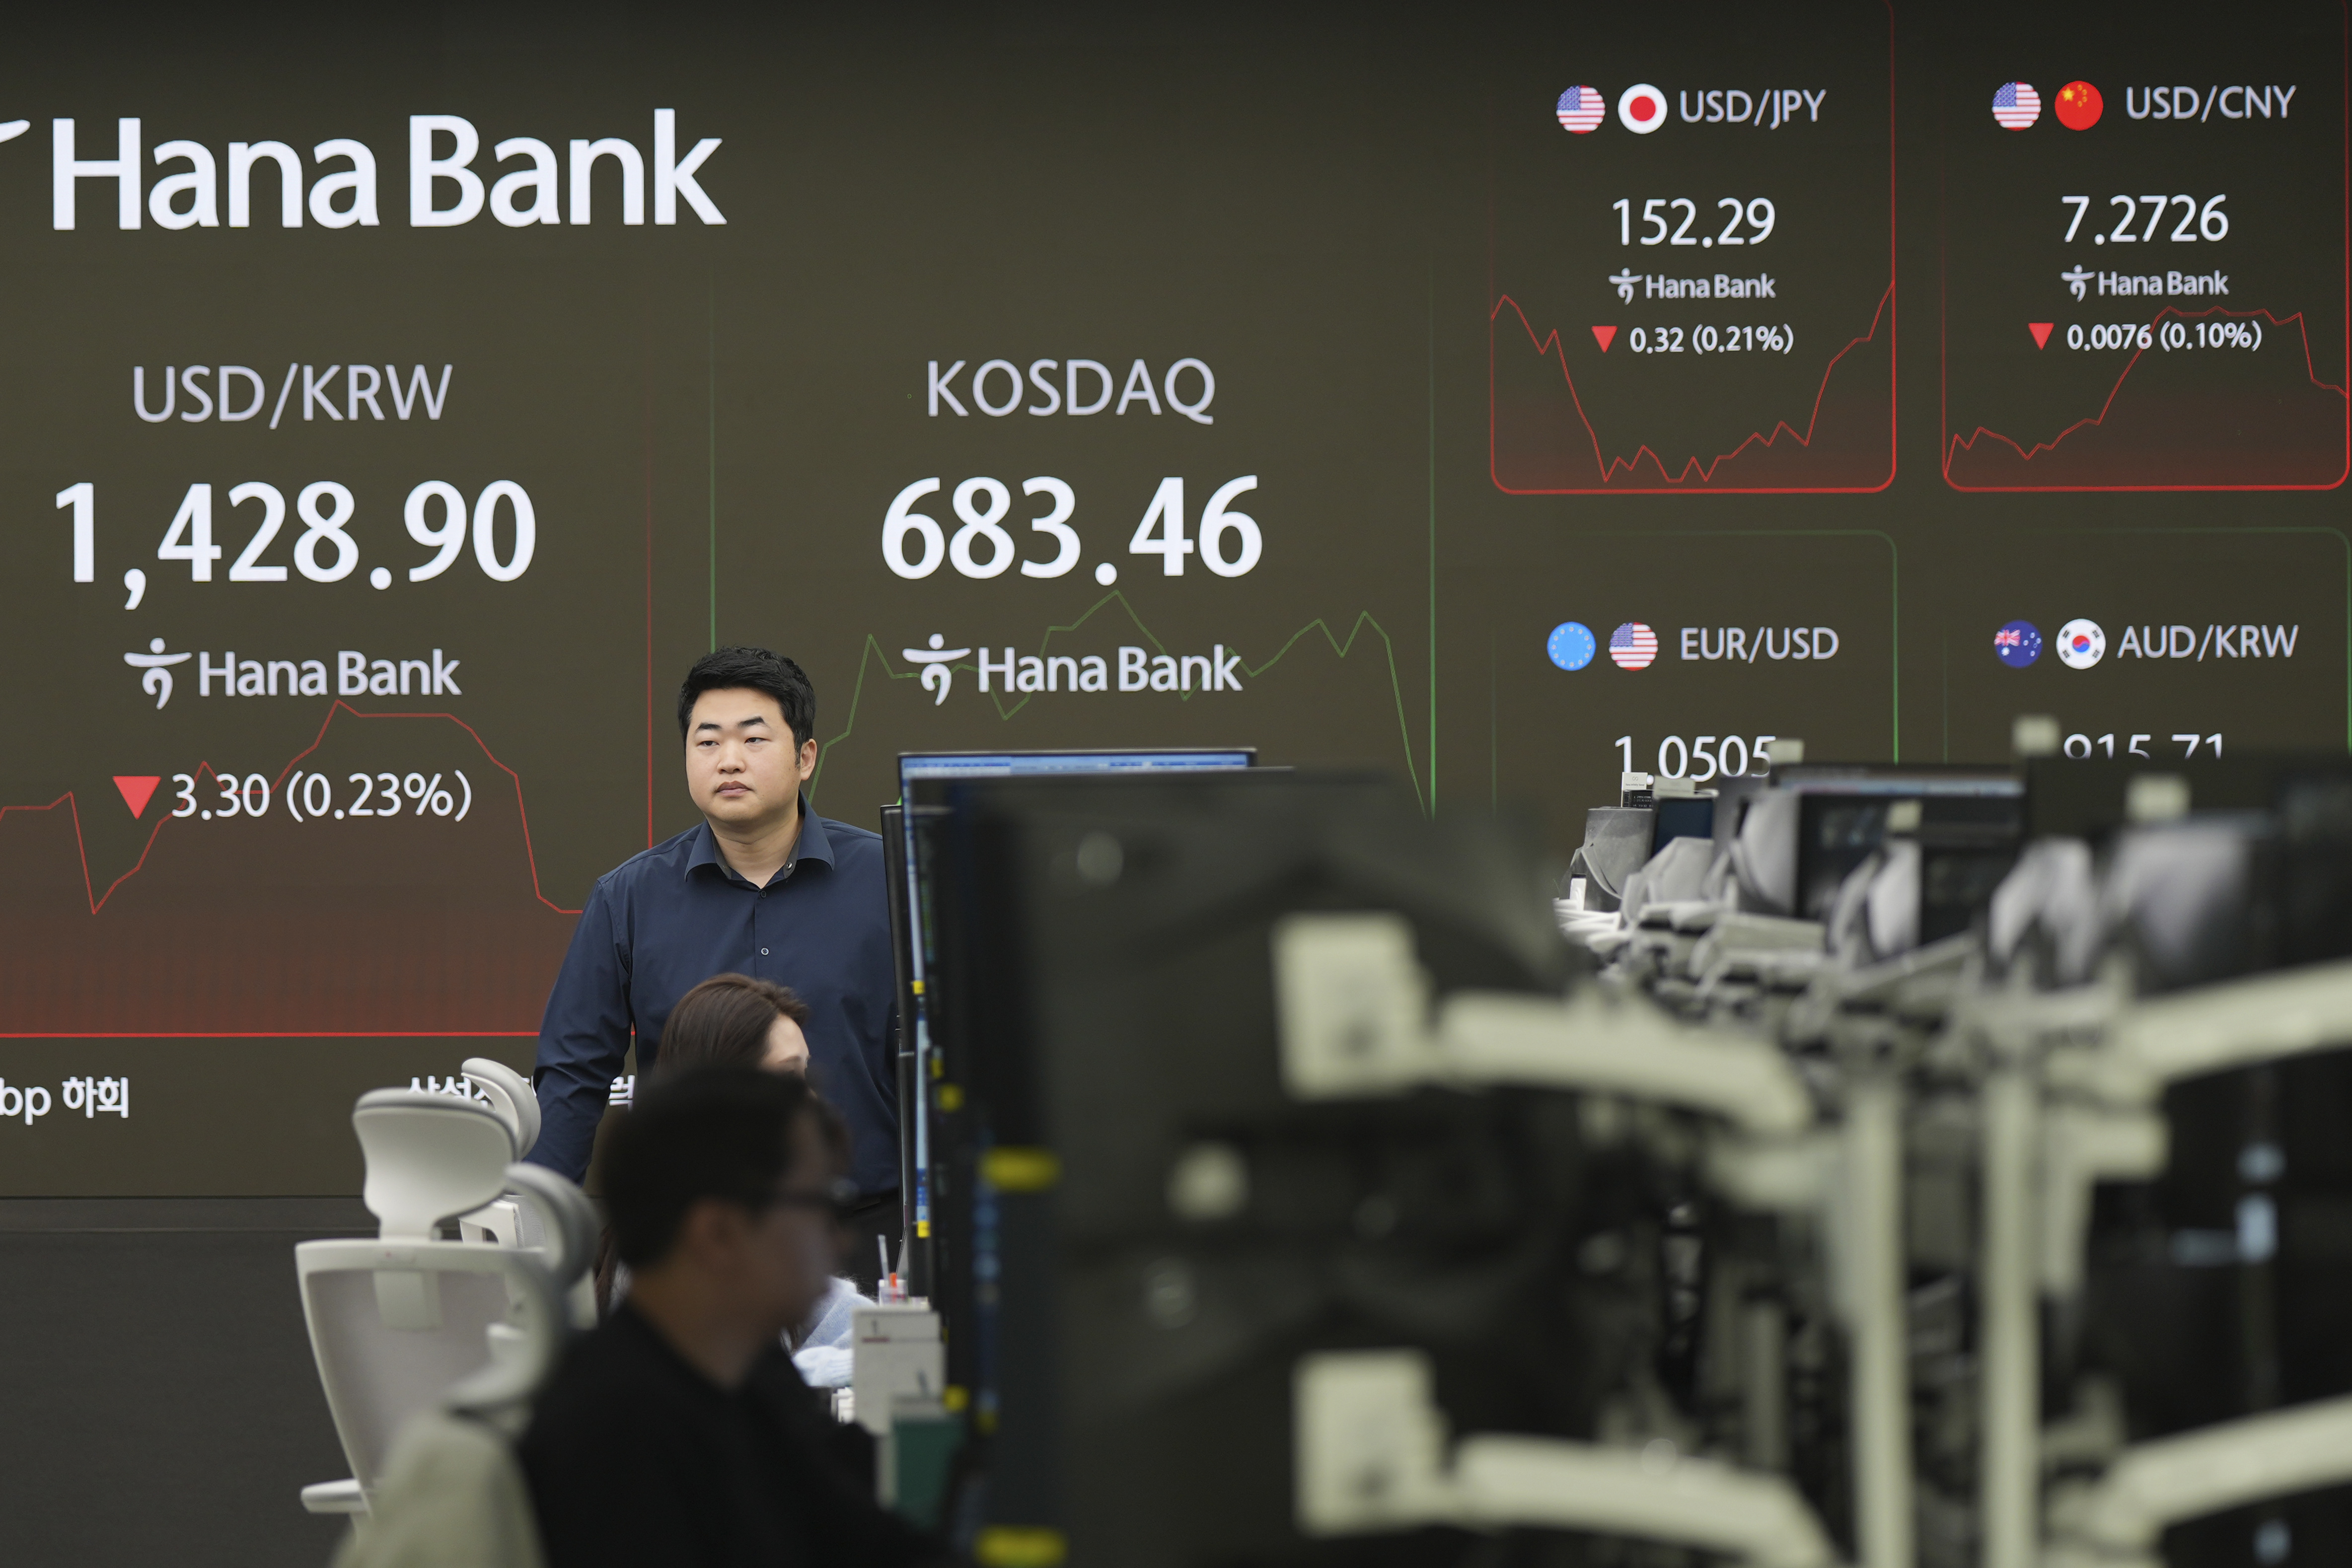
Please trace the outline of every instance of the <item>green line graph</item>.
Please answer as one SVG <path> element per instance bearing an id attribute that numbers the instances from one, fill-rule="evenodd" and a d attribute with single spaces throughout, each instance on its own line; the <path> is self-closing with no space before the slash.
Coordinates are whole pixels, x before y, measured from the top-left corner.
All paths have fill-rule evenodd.
<path id="1" fill-rule="evenodd" d="M 716 398 L 715 307 L 715 281 L 710 284 L 707 306 L 707 383 L 709 503 L 708 518 L 709 620 L 709 648 L 714 652 L 718 648 Z"/>
<path id="2" fill-rule="evenodd" d="M 1318 616 L 1294 632 L 1268 659 L 1252 665 L 1244 656 L 1242 670 L 1253 679 L 1279 664 L 1299 642 L 1320 631 L 1336 655 L 1346 660 L 1367 627 L 1381 643 L 1396 709 L 1401 747 L 1417 800 L 1427 804 L 1408 726 L 1393 643 L 1386 630 L 1369 611 L 1359 612 L 1344 639 L 1333 632 L 1328 621 Z M 813 804 L 832 749 L 854 736 L 869 668 L 878 664 L 884 678 L 896 681 L 919 680 L 919 670 L 898 668 L 874 632 L 865 635 L 846 721 L 842 731 L 825 743 L 808 787 Z M 1169 650 L 1134 611 L 1123 591 L 1113 589 L 1070 622 L 1048 624 L 1035 652 L 1044 657 L 1055 635 L 1076 632 L 1114 602 L 1127 616 L 1139 635 L 1161 654 Z M 1009 703 L 993 692 L 987 694 L 1002 720 L 1010 721 L 1030 704 L 1029 695 Z M 977 664 L 960 661 L 950 667 L 977 674 Z M 1180 701 L 1190 701 L 1195 693 L 1177 693 Z"/>

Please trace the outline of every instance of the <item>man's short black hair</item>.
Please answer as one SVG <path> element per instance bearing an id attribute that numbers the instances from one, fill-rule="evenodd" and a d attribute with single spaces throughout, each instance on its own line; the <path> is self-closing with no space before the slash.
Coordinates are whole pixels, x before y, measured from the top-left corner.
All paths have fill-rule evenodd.
<path id="1" fill-rule="evenodd" d="M 812 683 L 795 661 L 761 647 L 731 646 L 714 650 L 695 662 L 680 687 L 678 718 L 682 741 L 686 739 L 695 702 L 705 692 L 719 689 L 752 689 L 775 698 L 793 737 L 795 751 L 814 736 L 815 699 Z"/>
<path id="2" fill-rule="evenodd" d="M 814 1098 L 801 1077 L 741 1067 L 708 1067 L 647 1087 L 609 1138 L 602 1159 L 604 1194 L 618 1256 L 633 1270 L 656 1266 L 676 1246 L 688 1211 L 701 1199 L 715 1198 L 757 1208 L 768 1204 L 782 1187 L 794 1157 L 798 1137 L 822 1135 L 811 1112 Z"/>

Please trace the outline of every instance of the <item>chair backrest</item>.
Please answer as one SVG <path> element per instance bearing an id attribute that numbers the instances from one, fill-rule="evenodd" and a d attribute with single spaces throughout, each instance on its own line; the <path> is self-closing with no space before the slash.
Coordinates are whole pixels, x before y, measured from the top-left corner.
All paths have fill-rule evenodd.
<path id="1" fill-rule="evenodd" d="M 558 1291 L 567 1290 L 593 1268 L 602 1224 L 594 1207 L 577 1185 L 541 1166 L 516 1163 L 506 1171 L 507 1187 L 537 1219 L 537 1225 L 523 1228 L 526 1237 L 534 1231 L 544 1238 L 542 1261 Z"/>
<path id="2" fill-rule="evenodd" d="M 479 1418 L 429 1409 L 404 1427 L 385 1472 L 371 1500 L 365 1528 L 349 1536 L 332 1568 L 546 1568 L 527 1482 L 509 1438 Z"/>
<path id="3" fill-rule="evenodd" d="M 532 1253 L 464 1241 L 314 1240 L 295 1249 L 303 1304 L 322 1387 L 352 1474 L 365 1494 L 375 1489 L 403 1424 L 437 1404 L 465 1410 L 517 1412 L 551 1368 L 565 1334 L 565 1317 L 545 1268 Z"/>
<path id="4" fill-rule="evenodd" d="M 578 1328 L 593 1327 L 597 1318 L 594 1291 L 589 1276 L 594 1265 L 602 1222 L 593 1205 L 576 1185 L 541 1167 L 517 1163 L 507 1169 L 507 1188 L 498 1199 L 459 1217 L 460 1239 L 525 1250 L 539 1258 L 561 1292 L 568 1292 L 572 1319 Z"/>
<path id="5" fill-rule="evenodd" d="M 463 1071 L 490 1100 L 508 1120 L 514 1133 L 517 1158 L 528 1154 L 536 1142 L 541 1127 L 541 1112 L 534 1090 L 523 1076 L 501 1061 L 478 1056 L 463 1061 Z"/>
<path id="6" fill-rule="evenodd" d="M 472 1101 L 422 1091 L 388 1089 L 362 1094 L 353 1112 L 353 1123 L 367 1166 L 362 1198 L 380 1222 L 380 1237 L 386 1241 L 430 1240 L 438 1223 L 479 1207 L 498 1197 L 505 1186 L 507 1167 L 516 1157 L 516 1136 L 509 1119 Z"/>

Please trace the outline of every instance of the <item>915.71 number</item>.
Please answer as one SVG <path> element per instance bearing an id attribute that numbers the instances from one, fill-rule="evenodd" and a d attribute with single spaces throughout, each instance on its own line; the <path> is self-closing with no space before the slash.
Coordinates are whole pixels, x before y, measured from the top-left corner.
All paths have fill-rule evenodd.
<path id="1" fill-rule="evenodd" d="M 2082 732 L 2066 736 L 2062 749 L 2065 758 L 2084 760 L 2096 755 L 2106 758 L 2120 756 L 2154 758 L 2148 747 L 2158 737 L 2148 732 L 2121 736 L 2112 732 L 2094 737 Z M 2222 753 L 2224 737 L 2219 733 L 2204 736 L 2190 732 L 2168 733 L 2169 743 L 2182 747 L 2182 759 L 2197 758 L 2202 746 L 2206 755 L 2218 758 Z"/>

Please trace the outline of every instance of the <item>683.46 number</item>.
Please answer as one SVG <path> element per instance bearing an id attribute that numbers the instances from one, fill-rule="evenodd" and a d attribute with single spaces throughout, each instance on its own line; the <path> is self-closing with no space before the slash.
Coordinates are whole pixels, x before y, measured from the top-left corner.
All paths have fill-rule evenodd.
<path id="1" fill-rule="evenodd" d="M 1024 496 L 1045 497 L 1048 509 L 1027 521 L 1028 530 L 1054 541 L 1055 553 L 1045 559 L 1021 558 L 1014 538 L 1001 526 L 1012 510 L 1011 487 L 994 477 L 969 477 L 956 486 L 950 499 L 960 526 L 950 537 L 937 519 L 914 507 L 944 487 L 940 477 L 920 479 L 902 487 L 887 509 L 880 539 L 885 564 L 899 579 L 917 580 L 931 576 L 945 560 L 966 578 L 987 579 L 1003 575 L 1018 560 L 1022 576 L 1041 579 L 1061 578 L 1080 565 L 1084 543 L 1070 521 L 1077 507 L 1073 487 L 1061 479 L 1040 476 L 1021 482 Z M 1264 537 L 1255 518 L 1232 507 L 1237 497 L 1258 487 L 1255 475 L 1232 479 L 1216 489 L 1199 514 L 1197 538 L 1187 536 L 1185 481 L 1175 476 L 1162 479 L 1127 547 L 1129 555 L 1160 556 L 1163 576 L 1183 576 L 1187 558 L 1196 553 L 1214 575 L 1233 579 L 1251 571 L 1263 557 Z M 1096 581 L 1107 586 L 1117 580 L 1117 565 L 1106 559 L 1095 567 Z"/>

